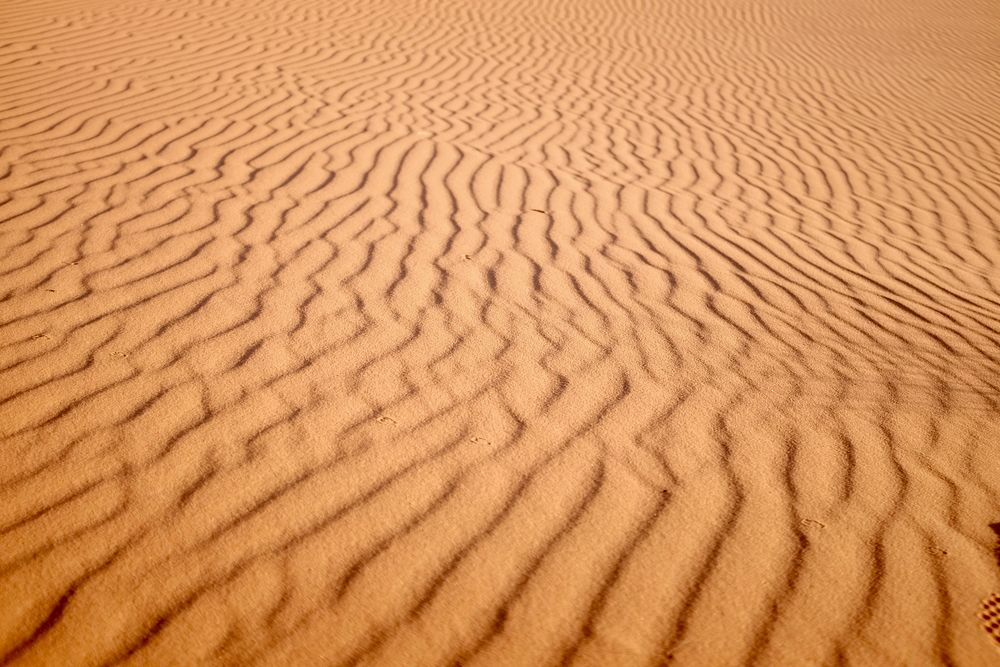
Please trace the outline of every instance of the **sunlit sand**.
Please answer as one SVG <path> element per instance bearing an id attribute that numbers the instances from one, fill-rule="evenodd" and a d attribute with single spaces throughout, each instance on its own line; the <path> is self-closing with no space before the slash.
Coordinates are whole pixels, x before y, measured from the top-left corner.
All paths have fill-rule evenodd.
<path id="1" fill-rule="evenodd" d="M 1000 9 L 995 1 L 504 0 L 256 0 L 5 0 L 0 3 L 0 663 L 19 665 L 664 665 L 985 665 L 1000 660 L 1000 564 L 994 554 L 1000 510 Z"/>

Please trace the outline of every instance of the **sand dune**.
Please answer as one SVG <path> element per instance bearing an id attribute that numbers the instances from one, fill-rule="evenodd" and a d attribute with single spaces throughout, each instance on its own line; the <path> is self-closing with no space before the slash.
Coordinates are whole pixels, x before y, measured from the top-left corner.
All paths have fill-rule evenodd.
<path id="1" fill-rule="evenodd" d="M 1000 11 L 995 1 L 689 0 L 365 0 L 361 2 L 189 0 L 4 0 L 0 11 L 0 664 L 195 664 L 486 665 L 987 664 L 1000 660 L 994 524 L 1000 517 Z"/>

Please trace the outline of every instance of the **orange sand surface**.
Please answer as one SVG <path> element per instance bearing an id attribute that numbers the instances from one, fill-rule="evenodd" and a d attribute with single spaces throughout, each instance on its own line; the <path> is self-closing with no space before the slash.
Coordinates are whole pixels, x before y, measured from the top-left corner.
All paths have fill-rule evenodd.
<path id="1" fill-rule="evenodd" d="M 0 663 L 19 665 L 713 665 L 1000 665 L 1000 565 L 990 524 L 1000 521 L 1000 7 L 994 0 L 3 0 L 0 4 Z"/>

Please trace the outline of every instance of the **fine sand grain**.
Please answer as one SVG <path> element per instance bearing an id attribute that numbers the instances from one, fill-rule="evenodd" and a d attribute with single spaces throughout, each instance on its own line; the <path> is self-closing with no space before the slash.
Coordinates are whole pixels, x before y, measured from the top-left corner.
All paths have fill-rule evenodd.
<path id="1" fill-rule="evenodd" d="M 991 524 L 1000 521 L 1000 12 L 995 0 L 0 0 L 0 662 L 21 665 L 189 664 L 358 665 L 857 665 L 1000 664 L 1000 571 Z"/>

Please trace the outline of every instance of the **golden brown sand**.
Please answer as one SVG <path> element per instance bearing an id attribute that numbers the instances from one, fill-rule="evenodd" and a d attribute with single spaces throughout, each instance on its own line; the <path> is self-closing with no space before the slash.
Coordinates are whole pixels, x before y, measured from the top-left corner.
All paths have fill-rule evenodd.
<path id="1" fill-rule="evenodd" d="M 993 0 L 364 0 L 360 2 L 304 0 L 3 0 L 0 4 L 0 658 L 18 665 L 180 664 L 369 665 L 914 665 L 1000 662 L 1000 632 L 989 628 L 1000 576 L 990 524 L 1000 518 L 1000 6 Z"/>

